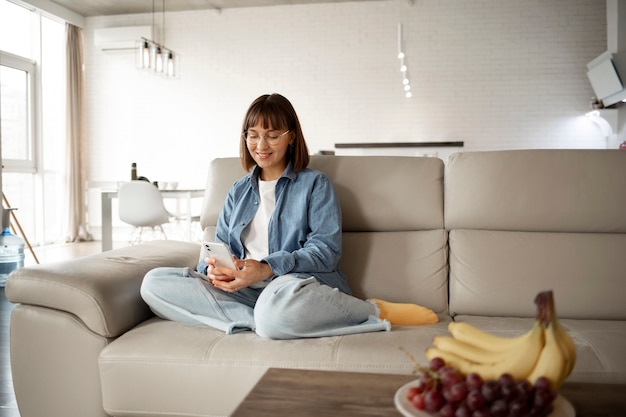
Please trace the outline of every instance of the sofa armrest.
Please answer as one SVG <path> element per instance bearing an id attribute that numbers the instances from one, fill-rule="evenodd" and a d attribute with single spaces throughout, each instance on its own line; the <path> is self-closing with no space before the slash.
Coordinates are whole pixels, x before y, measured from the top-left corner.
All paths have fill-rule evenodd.
<path id="1" fill-rule="evenodd" d="M 10 274 L 5 289 L 8 300 L 12 302 L 46 307 L 67 312 L 77 316 L 91 331 L 105 337 L 116 337 L 154 315 L 141 298 L 139 289 L 144 276 L 151 269 L 162 266 L 179 267 L 195 267 L 199 256 L 200 244 L 177 241 L 154 241 L 66 261 L 50 263 L 17 269 Z"/>

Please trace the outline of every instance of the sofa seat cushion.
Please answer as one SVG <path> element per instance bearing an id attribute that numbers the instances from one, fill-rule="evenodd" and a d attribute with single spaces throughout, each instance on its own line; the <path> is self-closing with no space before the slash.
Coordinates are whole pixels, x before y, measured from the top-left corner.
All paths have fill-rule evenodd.
<path id="1" fill-rule="evenodd" d="M 211 328 L 155 319 L 149 320 L 123 335 L 102 351 L 99 360 L 104 408 L 109 414 L 119 416 L 171 416 L 178 415 L 197 416 L 230 415 L 268 368 L 274 367 L 400 374 L 410 374 L 413 370 L 413 364 L 407 352 L 423 364 L 427 363 L 424 353 L 435 335 L 447 334 L 447 320 L 442 316 L 442 322 L 433 325 L 393 327 L 392 331 L 360 334 L 345 336 L 281 341 L 264 339 L 251 332 L 228 335 Z"/>
<path id="2" fill-rule="evenodd" d="M 575 366 L 567 381 L 572 382 L 626 383 L 626 363 L 623 358 L 626 351 L 626 322 L 613 320 L 586 320 L 563 319 L 559 321 L 572 338 L 576 346 L 577 358 Z M 456 315 L 455 321 L 469 323 L 487 332 L 503 337 L 513 337 L 518 336 L 526 332 L 532 327 L 534 319 L 526 318 L 473 316 L 467 315 Z"/>

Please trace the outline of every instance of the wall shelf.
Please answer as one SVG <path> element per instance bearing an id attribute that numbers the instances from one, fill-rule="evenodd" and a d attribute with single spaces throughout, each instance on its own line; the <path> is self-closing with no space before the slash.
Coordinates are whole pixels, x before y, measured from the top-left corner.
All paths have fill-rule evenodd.
<path id="1" fill-rule="evenodd" d="M 435 147 L 464 147 L 464 141 L 448 141 L 446 142 L 381 142 L 359 143 L 335 143 L 334 147 L 338 149 L 361 148 L 412 148 Z"/>

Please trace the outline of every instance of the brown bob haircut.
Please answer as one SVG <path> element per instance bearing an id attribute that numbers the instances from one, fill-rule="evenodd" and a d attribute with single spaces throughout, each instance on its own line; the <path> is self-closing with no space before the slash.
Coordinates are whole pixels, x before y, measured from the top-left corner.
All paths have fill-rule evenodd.
<path id="1" fill-rule="evenodd" d="M 294 140 L 287 153 L 288 162 L 291 162 L 295 172 L 300 171 L 308 166 L 310 157 L 298 117 L 291 103 L 286 98 L 279 94 L 273 94 L 269 95 L 262 95 L 252 102 L 247 112 L 243 122 L 240 141 L 240 158 L 243 168 L 248 171 L 255 167 L 256 163 L 250 154 L 247 148 L 245 136 L 245 131 L 261 122 L 264 129 L 272 129 L 284 131 L 289 130 L 291 134 L 295 135 Z"/>

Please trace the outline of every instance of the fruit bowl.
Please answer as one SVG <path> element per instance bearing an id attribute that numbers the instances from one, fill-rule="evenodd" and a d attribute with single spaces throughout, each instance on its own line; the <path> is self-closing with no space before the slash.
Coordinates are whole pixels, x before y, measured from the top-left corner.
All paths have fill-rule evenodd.
<path id="1" fill-rule="evenodd" d="M 431 413 L 417 409 L 407 398 L 407 393 L 411 388 L 419 385 L 419 380 L 415 380 L 407 383 L 397 390 L 394 397 L 394 403 L 398 411 L 405 417 L 430 417 L 437 416 L 438 413 L 431 414 Z M 575 411 L 570 402 L 563 397 L 559 395 L 553 402 L 554 409 L 548 417 L 575 417 Z"/>
<path id="2" fill-rule="evenodd" d="M 451 336 L 434 336 L 432 345 L 425 353 L 429 362 L 427 366 L 421 366 L 409 355 L 418 379 L 404 386 L 396 393 L 395 402 L 398 409 L 406 416 L 467 417 L 527 417 L 572 417 L 576 414 L 570 403 L 558 395 L 558 390 L 573 368 L 576 357 L 575 347 L 571 338 L 560 325 L 557 315 L 552 291 L 543 291 L 536 296 L 537 314 L 532 328 L 520 337 L 502 338 L 483 331 L 467 323 L 453 321 L 447 326 Z"/>

